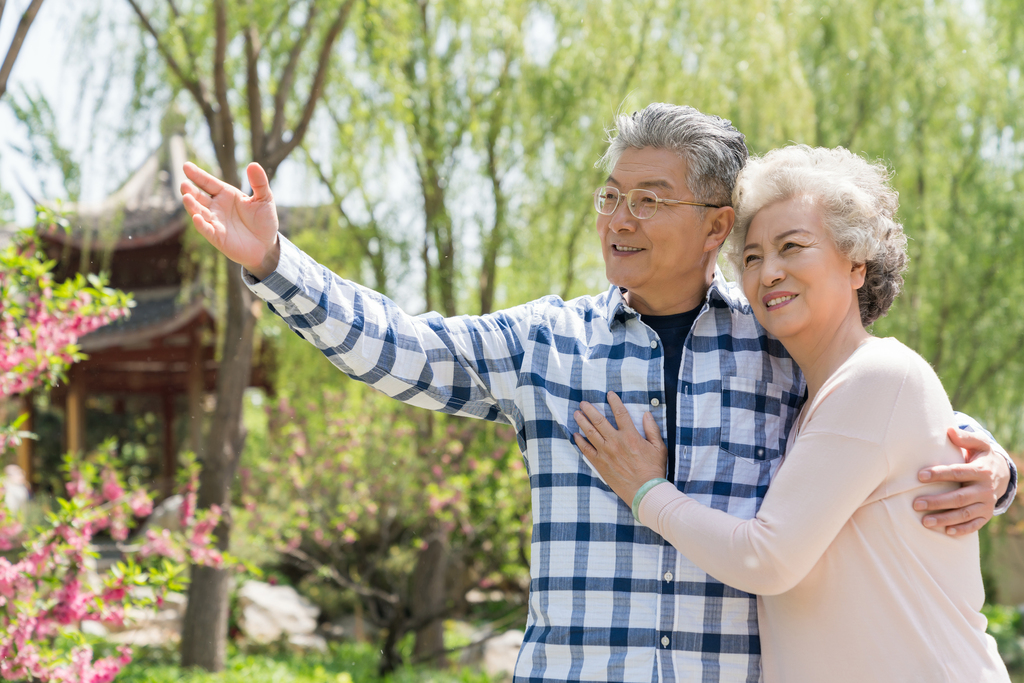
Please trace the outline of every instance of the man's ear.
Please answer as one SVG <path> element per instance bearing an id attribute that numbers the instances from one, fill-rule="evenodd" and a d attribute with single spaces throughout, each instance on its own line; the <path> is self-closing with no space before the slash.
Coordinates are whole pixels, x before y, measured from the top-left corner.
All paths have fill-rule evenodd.
<path id="1" fill-rule="evenodd" d="M 704 227 L 706 231 L 706 239 L 704 247 L 705 252 L 717 251 L 731 232 L 735 222 L 735 212 L 733 208 L 727 206 L 716 209 L 711 209 L 705 218 Z"/>

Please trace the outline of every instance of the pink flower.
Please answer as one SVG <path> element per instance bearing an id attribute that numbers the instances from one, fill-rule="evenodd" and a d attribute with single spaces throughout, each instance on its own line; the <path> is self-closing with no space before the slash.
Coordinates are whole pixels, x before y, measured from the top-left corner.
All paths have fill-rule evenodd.
<path id="1" fill-rule="evenodd" d="M 140 517 L 145 517 L 152 514 L 153 506 L 153 501 L 144 490 L 140 489 L 133 493 L 129 501 L 129 506 L 135 516 Z"/>
<path id="2" fill-rule="evenodd" d="M 108 470 L 104 473 L 102 489 L 102 495 L 106 501 L 115 501 L 119 499 L 124 495 L 124 491 L 118 482 L 116 475 L 113 471 Z"/>

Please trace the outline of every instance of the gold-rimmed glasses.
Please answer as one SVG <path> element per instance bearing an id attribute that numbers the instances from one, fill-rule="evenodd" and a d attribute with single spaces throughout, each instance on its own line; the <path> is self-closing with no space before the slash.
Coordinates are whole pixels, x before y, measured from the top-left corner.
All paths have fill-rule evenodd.
<path id="1" fill-rule="evenodd" d="M 620 192 L 616 187 L 604 186 L 596 190 L 593 195 L 595 208 L 601 215 L 612 215 L 617 208 L 622 197 L 626 197 L 626 204 L 631 214 L 638 219 L 649 219 L 655 215 L 660 204 L 677 205 L 686 205 L 713 208 L 721 208 L 720 206 L 703 203 L 671 199 L 661 199 L 653 191 L 645 189 L 633 189 L 625 193 Z"/>

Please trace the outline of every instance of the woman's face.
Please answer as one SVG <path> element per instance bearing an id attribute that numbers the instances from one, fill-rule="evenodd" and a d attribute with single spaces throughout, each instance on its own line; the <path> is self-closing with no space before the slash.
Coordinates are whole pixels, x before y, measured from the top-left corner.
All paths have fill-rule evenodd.
<path id="1" fill-rule="evenodd" d="M 742 255 L 742 286 L 757 318 L 766 330 L 784 342 L 798 338 L 827 341 L 844 322 L 853 319 L 860 324 L 857 290 L 864 282 L 864 265 L 855 265 L 838 251 L 822 222 L 820 211 L 811 197 L 799 196 L 767 206 L 756 214 L 750 226 Z"/>

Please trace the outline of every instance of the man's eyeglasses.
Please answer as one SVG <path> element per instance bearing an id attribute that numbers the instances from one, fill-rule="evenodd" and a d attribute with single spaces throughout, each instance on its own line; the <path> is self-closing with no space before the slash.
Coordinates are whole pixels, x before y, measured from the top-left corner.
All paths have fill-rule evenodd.
<path id="1" fill-rule="evenodd" d="M 638 219 L 649 219 L 655 215 L 660 204 L 679 205 L 685 205 L 714 208 L 722 208 L 717 205 L 679 200 L 658 198 L 653 191 L 645 189 L 633 189 L 623 194 L 616 187 L 606 186 L 598 189 L 593 193 L 595 209 L 602 215 L 612 215 L 616 210 L 622 197 L 625 196 L 627 206 L 631 214 Z"/>

